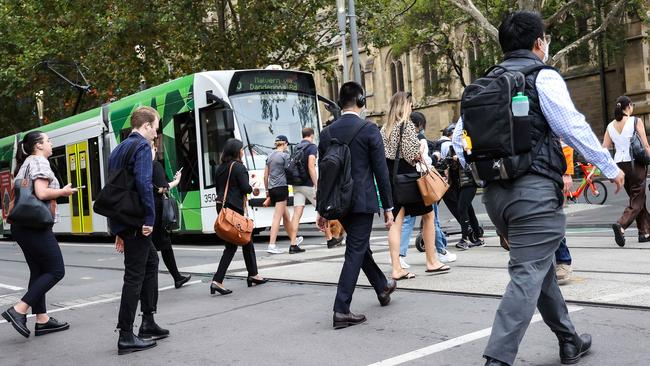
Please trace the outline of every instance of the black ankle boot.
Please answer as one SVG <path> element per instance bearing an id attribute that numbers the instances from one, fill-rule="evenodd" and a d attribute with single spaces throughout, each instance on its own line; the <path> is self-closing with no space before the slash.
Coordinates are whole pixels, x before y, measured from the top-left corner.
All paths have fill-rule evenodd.
<path id="1" fill-rule="evenodd" d="M 119 334 L 118 343 L 118 354 L 121 355 L 144 350 L 152 348 L 157 345 L 156 341 L 152 340 L 143 340 L 133 334 L 132 331 L 124 331 L 120 330 Z"/>
<path id="2" fill-rule="evenodd" d="M 561 364 L 574 364 L 578 362 L 580 358 L 588 352 L 592 342 L 591 335 L 587 334 L 578 335 L 577 333 L 570 336 L 561 335 L 557 335 L 559 342 Z"/>
<path id="3" fill-rule="evenodd" d="M 161 339 L 165 338 L 169 336 L 169 330 L 164 329 L 157 325 L 154 319 L 153 314 L 143 314 L 142 319 L 142 323 L 139 329 L 138 337 L 144 340 L 154 340 Z"/>

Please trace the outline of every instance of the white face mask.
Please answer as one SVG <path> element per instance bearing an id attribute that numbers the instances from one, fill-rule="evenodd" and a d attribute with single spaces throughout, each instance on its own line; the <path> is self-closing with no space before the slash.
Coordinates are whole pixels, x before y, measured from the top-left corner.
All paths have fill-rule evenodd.
<path id="1" fill-rule="evenodd" d="M 549 59 L 549 50 L 550 42 L 548 42 L 544 41 L 544 45 L 545 44 L 543 52 L 544 52 L 544 56 L 542 61 L 545 63 L 547 63 Z"/>

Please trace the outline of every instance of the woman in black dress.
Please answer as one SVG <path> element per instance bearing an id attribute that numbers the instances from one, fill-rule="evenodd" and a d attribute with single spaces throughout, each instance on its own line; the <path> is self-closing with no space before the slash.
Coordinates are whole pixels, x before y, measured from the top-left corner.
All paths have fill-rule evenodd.
<path id="1" fill-rule="evenodd" d="M 152 241 L 157 250 L 161 252 L 161 255 L 166 266 L 174 281 L 175 288 L 180 288 L 191 279 L 191 275 L 184 276 L 180 274 L 176 263 L 171 241 L 171 234 L 162 226 L 163 195 L 168 193 L 170 189 L 174 188 L 179 184 L 181 176 L 180 170 L 174 175 L 174 180 L 168 183 L 163 165 L 156 158 L 157 150 L 155 142 L 152 147 L 153 161 L 153 176 L 155 211 L 155 219 L 154 228 L 152 234 Z"/>
<path id="2" fill-rule="evenodd" d="M 248 171 L 241 161 L 244 155 L 243 144 L 240 140 L 232 138 L 225 142 L 220 164 L 216 170 L 214 179 L 217 193 L 217 203 L 216 208 L 218 213 L 222 210 L 225 187 L 228 183 L 228 190 L 226 206 L 244 216 L 245 205 L 244 200 L 246 195 L 252 193 L 253 189 L 249 182 Z M 218 291 L 222 296 L 233 292 L 224 286 L 223 282 L 227 270 L 233 258 L 238 246 L 225 241 L 225 247 L 217 271 L 214 275 L 210 288 L 211 295 Z M 268 281 L 258 274 L 256 258 L 252 241 L 242 247 L 245 264 L 248 272 L 247 283 L 248 287 L 265 283 Z"/>

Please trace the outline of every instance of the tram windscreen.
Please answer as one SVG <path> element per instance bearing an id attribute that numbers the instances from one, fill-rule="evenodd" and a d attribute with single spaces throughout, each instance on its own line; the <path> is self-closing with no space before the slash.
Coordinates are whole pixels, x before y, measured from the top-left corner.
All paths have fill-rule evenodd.
<path id="1" fill-rule="evenodd" d="M 241 77 L 236 74 L 231 85 L 230 101 L 236 118 L 240 134 L 245 145 L 250 143 L 253 148 L 251 157 L 251 150 L 246 148 L 246 156 L 249 169 L 263 169 L 268 155 L 273 149 L 276 135 L 286 135 L 290 143 L 297 144 L 302 140 L 302 128 L 311 127 L 315 132 L 315 141 L 318 142 L 318 115 L 316 95 L 313 86 L 313 79 L 309 74 L 280 72 L 258 71 L 249 74 L 257 75 L 257 79 L 243 72 Z M 277 90 L 271 90 L 272 86 L 276 86 Z"/>

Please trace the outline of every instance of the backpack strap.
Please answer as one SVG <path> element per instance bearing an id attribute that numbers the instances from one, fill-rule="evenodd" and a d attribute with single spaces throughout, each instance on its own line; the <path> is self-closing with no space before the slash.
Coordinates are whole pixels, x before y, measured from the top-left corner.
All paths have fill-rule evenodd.
<path id="1" fill-rule="evenodd" d="M 403 135 L 404 129 L 404 122 L 402 122 L 400 126 L 400 133 L 394 161 L 393 165 L 392 178 L 393 182 L 394 182 L 397 175 L 398 168 L 400 159 L 400 153 Z"/>
<path id="2" fill-rule="evenodd" d="M 133 157 L 138 144 L 138 141 L 136 141 L 130 145 L 125 156 L 125 159 L 122 166 L 124 168 L 128 167 L 128 165 L 130 161 Z"/>
<path id="3" fill-rule="evenodd" d="M 557 72 L 559 71 L 555 68 L 551 66 L 544 64 L 534 64 L 523 68 L 519 70 L 518 71 L 525 75 L 528 75 L 537 71 L 540 71 L 545 69 L 552 70 L 553 70 Z"/>

